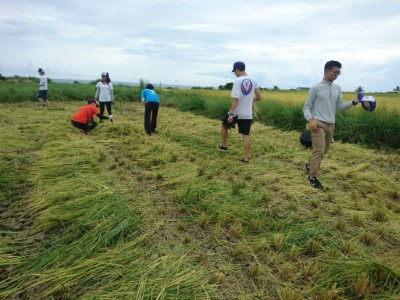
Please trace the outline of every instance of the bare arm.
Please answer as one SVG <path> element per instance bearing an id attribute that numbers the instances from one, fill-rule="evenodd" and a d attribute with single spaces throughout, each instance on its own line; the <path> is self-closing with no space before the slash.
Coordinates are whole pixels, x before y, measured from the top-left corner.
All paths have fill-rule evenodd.
<path id="1" fill-rule="evenodd" d="M 255 101 L 260 101 L 261 99 L 261 92 L 259 88 L 256 88 L 255 91 Z"/>
<path id="2" fill-rule="evenodd" d="M 229 111 L 229 112 L 233 114 L 238 104 L 239 100 L 238 98 L 232 98 L 232 102 L 231 107 Z"/>

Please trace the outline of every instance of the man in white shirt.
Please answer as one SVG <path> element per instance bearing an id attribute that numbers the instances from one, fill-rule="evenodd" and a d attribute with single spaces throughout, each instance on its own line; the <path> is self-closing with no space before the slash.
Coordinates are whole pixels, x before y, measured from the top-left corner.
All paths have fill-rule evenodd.
<path id="1" fill-rule="evenodd" d="M 50 103 L 47 97 L 48 87 L 48 81 L 46 76 L 45 75 L 45 71 L 41 68 L 39 68 L 38 71 L 40 76 L 39 79 L 39 83 L 38 92 L 36 96 L 36 98 L 40 103 L 39 107 L 42 108 L 48 106 L 46 107 L 50 107 Z"/>
<path id="2" fill-rule="evenodd" d="M 308 180 L 312 187 L 323 190 L 323 186 L 318 179 L 319 171 L 322 159 L 329 149 L 333 138 L 335 123 L 336 110 L 348 109 L 358 104 L 360 100 L 354 100 L 343 103 L 342 96 L 342 91 L 340 85 L 333 83 L 341 73 L 342 66 L 340 62 L 332 60 L 327 62 L 324 67 L 324 75 L 322 81 L 315 85 L 309 90 L 307 98 L 303 108 L 304 116 L 308 123 L 308 126 L 311 131 L 312 149 L 312 154 L 308 162 L 304 167 L 304 172 L 309 175 Z"/>
<path id="3" fill-rule="evenodd" d="M 253 78 L 249 77 L 245 71 L 245 64 L 239 61 L 234 63 L 232 71 L 237 77 L 233 83 L 232 94 L 231 92 L 232 102 L 231 107 L 227 115 L 223 120 L 221 126 L 221 131 L 222 145 L 217 146 L 217 149 L 224 152 L 228 151 L 227 141 L 228 137 L 228 129 L 233 128 L 236 123 L 238 124 L 238 131 L 242 134 L 244 147 L 244 155 L 240 162 L 249 163 L 250 145 L 250 135 L 249 137 L 253 116 L 253 111 L 252 113 L 254 94 L 256 102 L 257 101 L 261 100 L 261 92 L 258 83 Z"/>

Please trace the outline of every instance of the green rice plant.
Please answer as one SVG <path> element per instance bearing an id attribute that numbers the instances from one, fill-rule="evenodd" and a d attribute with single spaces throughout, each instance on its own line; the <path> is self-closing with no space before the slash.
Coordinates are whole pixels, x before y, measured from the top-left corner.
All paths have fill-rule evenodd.
<path id="1" fill-rule="evenodd" d="M 220 220 L 218 220 L 215 226 L 214 232 L 214 236 L 217 240 L 219 238 L 221 231 L 222 224 L 221 224 Z"/>
<path id="2" fill-rule="evenodd" d="M 282 249 L 284 242 L 285 238 L 283 234 L 275 234 L 273 235 L 274 241 L 274 248 L 276 251 L 280 251 Z"/>
<path id="3" fill-rule="evenodd" d="M 257 217 L 258 218 L 253 218 L 250 220 L 250 224 L 252 228 L 256 231 L 260 231 L 262 228 L 263 224 L 263 220 L 261 218 Z"/>
<path id="4" fill-rule="evenodd" d="M 218 218 L 217 223 L 220 224 L 222 224 L 220 225 L 226 227 L 233 222 L 233 216 L 229 213 L 225 211 L 223 211 L 218 213 Z"/>
<path id="5" fill-rule="evenodd" d="M 339 205 L 335 205 L 332 211 L 333 214 L 339 216 L 337 215 L 342 215 L 343 211 L 343 208 Z"/>
<path id="6" fill-rule="evenodd" d="M 321 217 L 322 213 L 321 209 L 319 208 L 315 209 L 312 211 L 312 213 L 314 217 L 315 218 L 317 219 Z"/>
<path id="7" fill-rule="evenodd" d="M 333 193 L 328 193 L 327 198 L 328 201 L 334 203 L 335 203 L 336 197 L 337 196 Z"/>
<path id="8" fill-rule="evenodd" d="M 382 238 L 389 238 L 391 234 L 391 229 L 384 225 L 382 225 L 378 227 L 377 231 L 378 235 Z"/>
<path id="9" fill-rule="evenodd" d="M 269 245 L 268 241 L 264 238 L 263 238 L 256 240 L 254 243 L 254 248 L 257 253 L 263 253 L 268 249 Z"/>
<path id="10" fill-rule="evenodd" d="M 364 221 L 362 217 L 358 214 L 352 214 L 350 218 L 351 221 L 353 225 L 362 227 L 363 225 L 364 227 Z"/>
<path id="11" fill-rule="evenodd" d="M 206 214 L 207 213 L 202 212 L 198 218 L 197 219 L 197 223 L 203 230 L 206 227 L 209 222 L 210 218 L 211 217 Z"/>
<path id="12" fill-rule="evenodd" d="M 193 240 L 189 237 L 191 236 L 185 235 L 184 235 L 182 239 L 182 243 L 185 244 L 190 244 L 192 241 Z"/>
<path id="13" fill-rule="evenodd" d="M 356 249 L 355 246 L 351 241 L 341 240 L 340 250 L 343 254 L 347 255 L 353 253 L 355 250 Z"/>
<path id="14" fill-rule="evenodd" d="M 372 217 L 375 221 L 379 222 L 383 222 L 387 220 L 388 217 L 387 216 L 386 212 L 383 208 L 379 207 L 381 208 L 375 208 L 372 212 Z"/>
<path id="15" fill-rule="evenodd" d="M 169 161 L 174 163 L 178 161 L 178 155 L 176 153 L 172 153 L 174 154 L 171 154 Z"/>
<path id="16" fill-rule="evenodd" d="M 158 214 L 163 215 L 167 214 L 166 213 L 166 211 L 165 207 L 157 207 Z"/>
<path id="17" fill-rule="evenodd" d="M 232 234 L 238 238 L 239 238 L 243 237 L 244 233 L 244 231 L 242 223 L 238 222 L 236 222 L 232 224 L 230 228 L 231 228 Z"/>
<path id="18" fill-rule="evenodd" d="M 318 208 L 320 205 L 320 201 L 315 199 L 310 202 L 310 203 L 313 208 Z"/>
<path id="19" fill-rule="evenodd" d="M 220 285 L 224 284 L 226 281 L 226 277 L 224 273 L 222 272 L 215 272 L 215 273 L 211 275 L 210 280 L 211 283 L 214 283 Z"/>
<path id="20" fill-rule="evenodd" d="M 231 250 L 231 256 L 234 258 L 238 260 L 240 260 L 244 259 L 247 255 L 247 246 L 245 242 L 243 241 L 239 241 Z"/>
<path id="21" fill-rule="evenodd" d="M 397 201 L 399 201 L 400 199 L 400 191 L 397 189 L 395 189 L 389 192 L 389 196 L 392 200 Z"/>
<path id="22" fill-rule="evenodd" d="M 203 167 L 199 167 L 197 173 L 199 177 L 204 176 L 205 172 L 205 168 Z"/>
<path id="23" fill-rule="evenodd" d="M 261 273 L 261 266 L 257 263 L 253 262 L 249 265 L 248 269 L 249 269 L 250 278 L 254 279 L 258 279 L 260 277 Z"/>
<path id="24" fill-rule="evenodd" d="M 241 191 L 244 187 L 245 185 L 243 181 L 234 181 L 232 184 L 232 190 L 231 195 L 234 196 L 239 196 L 241 195 Z"/>
<path id="25" fill-rule="evenodd" d="M 395 205 L 394 207 L 394 211 L 397 215 L 398 214 L 400 213 L 400 205 Z"/>
<path id="26" fill-rule="evenodd" d="M 306 254 L 310 256 L 316 256 L 318 251 L 319 251 L 320 247 L 320 243 L 314 240 L 308 240 L 306 244 Z"/>
<path id="27" fill-rule="evenodd" d="M 393 210 L 393 209 L 395 206 L 393 201 L 389 200 L 385 200 L 385 202 L 384 202 L 387 209 L 389 210 Z"/>
<path id="28" fill-rule="evenodd" d="M 294 244 L 293 244 L 291 248 L 290 247 L 289 256 L 289 260 L 292 261 L 296 260 L 298 257 L 300 250 L 298 246 Z"/>
<path id="29" fill-rule="evenodd" d="M 357 297 L 357 299 L 362 299 L 366 298 L 367 295 L 369 290 L 372 286 L 372 284 L 366 273 L 362 273 L 356 278 L 354 280 L 352 284 L 352 296 Z"/>
<path id="30" fill-rule="evenodd" d="M 363 267 L 363 271 L 367 274 L 371 281 L 371 283 L 377 286 L 391 286 L 396 287 L 396 291 L 398 294 L 399 290 L 400 278 L 400 273 L 396 272 L 396 271 L 392 266 L 386 265 L 380 262 L 374 261 L 376 262 L 371 262 L 367 265 Z"/>
<path id="31" fill-rule="evenodd" d="M 306 266 L 304 268 L 303 273 L 302 273 L 304 277 L 309 278 L 309 279 L 312 278 L 321 272 L 321 270 L 318 264 L 314 261 L 308 261 Z"/>
<path id="32" fill-rule="evenodd" d="M 341 219 L 337 220 L 335 227 L 337 229 L 340 231 L 345 231 L 347 227 L 347 225 L 345 221 Z"/>
<path id="33" fill-rule="evenodd" d="M 294 266 L 292 263 L 286 262 L 280 266 L 280 271 L 283 276 L 288 279 L 291 279 L 295 277 L 295 273 Z"/>
<path id="34" fill-rule="evenodd" d="M 289 287 L 284 287 L 277 290 L 277 293 L 280 300 L 299 300 L 303 299 L 302 293 L 300 291 L 293 289 Z"/>
<path id="35" fill-rule="evenodd" d="M 372 232 L 366 231 L 364 231 L 359 234 L 359 240 L 363 243 L 368 246 L 372 246 L 376 244 L 378 239 L 377 238 Z"/>
<path id="36" fill-rule="evenodd" d="M 186 98 L 182 99 L 182 100 L 179 104 L 179 108 L 183 111 L 188 111 L 197 114 L 204 114 L 206 109 L 206 99 L 199 97 L 201 96 L 193 95 L 188 95 Z"/>
<path id="37" fill-rule="evenodd" d="M 38 110 L 32 102 L 25 101 L 17 104 L 3 103 L 0 112 L 0 140 L 0 192 L 2 227 L 0 245 L 0 298 L 81 299 L 202 299 L 279 298 L 277 291 L 281 289 L 295 290 L 300 299 L 331 298 L 335 293 L 332 287 L 336 283 L 336 298 L 353 298 L 353 285 L 363 272 L 373 284 L 368 286 L 366 297 L 381 299 L 394 299 L 399 293 L 400 280 L 396 249 L 400 242 L 398 204 L 394 198 L 399 176 L 397 152 L 372 150 L 360 145 L 343 144 L 339 140 L 333 145 L 327 163 L 335 167 L 324 175 L 329 187 L 326 194 L 312 193 L 298 170 L 307 155 L 298 144 L 298 133 L 278 130 L 260 123 L 254 123 L 254 142 L 251 165 L 245 166 L 235 164 L 242 150 L 240 135 L 232 134 L 230 155 L 216 154 L 215 145 L 220 142 L 219 121 L 161 106 L 157 135 L 149 137 L 143 131 L 143 106 L 139 103 L 118 103 L 115 107 L 115 123 L 103 122 L 86 137 L 69 124 L 69 117 L 83 101 L 53 102 L 54 110 Z M 352 215 L 359 215 L 363 222 L 361 229 L 372 234 L 377 241 L 369 246 L 360 241 L 360 226 L 352 221 Z M 381 222 L 373 220 L 373 212 L 381 207 L 387 217 Z M 230 92 L 219 94 L 226 99 L 227 105 L 217 104 L 224 115 L 230 104 Z M 232 197 L 232 182 L 244 182 L 238 194 Z M 280 250 L 276 252 L 274 235 L 284 237 Z M 204 93 L 205 111 L 212 109 L 207 100 L 213 93 Z M 185 92 L 173 91 L 176 103 Z M 329 193 L 334 193 L 336 203 L 320 201 L 329 200 Z M 169 101 L 168 91 L 163 90 L 161 100 Z M 320 202 L 319 207 L 310 210 L 311 201 Z M 307 249 L 307 241 L 315 241 L 320 247 L 311 246 Z M 289 103 L 293 93 L 281 101 Z M 345 187 L 340 179 L 347 174 Z M 270 96 L 282 97 L 285 93 L 276 93 Z M 374 164 L 364 163 L 367 156 Z M 174 153 L 180 159 L 170 160 Z M 214 102 L 226 100 L 217 97 Z M 354 208 L 354 198 L 359 200 Z"/>
<path id="38" fill-rule="evenodd" d="M 339 291 L 336 287 L 336 284 L 334 284 L 331 288 L 327 289 L 325 289 L 319 292 L 316 299 L 321 300 L 335 300 L 339 293 Z"/>

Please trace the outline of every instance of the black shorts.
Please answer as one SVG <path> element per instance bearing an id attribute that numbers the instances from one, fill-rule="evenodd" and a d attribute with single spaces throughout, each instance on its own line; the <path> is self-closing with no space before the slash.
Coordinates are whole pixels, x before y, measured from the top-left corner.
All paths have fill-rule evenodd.
<path id="1" fill-rule="evenodd" d="M 48 100 L 47 97 L 47 90 L 39 90 L 36 96 L 37 101 L 39 99 Z"/>
<path id="2" fill-rule="evenodd" d="M 252 122 L 252 119 L 237 119 L 237 117 L 234 117 L 232 122 L 230 123 L 227 121 L 228 117 L 227 115 L 222 121 L 224 127 L 228 129 L 235 128 L 235 125 L 238 124 L 238 132 L 241 134 L 245 135 L 249 135 Z"/>
<path id="3" fill-rule="evenodd" d="M 241 134 L 245 135 L 249 135 L 250 134 L 250 130 L 252 122 L 252 119 L 239 119 L 237 120 L 238 128 L 238 132 Z"/>

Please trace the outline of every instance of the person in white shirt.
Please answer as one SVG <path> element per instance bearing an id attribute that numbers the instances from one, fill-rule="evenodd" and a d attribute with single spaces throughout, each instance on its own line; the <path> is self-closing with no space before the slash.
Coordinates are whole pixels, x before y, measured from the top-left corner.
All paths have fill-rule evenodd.
<path id="1" fill-rule="evenodd" d="M 245 64 L 239 61 L 234 63 L 232 71 L 237 77 L 233 83 L 232 94 L 231 92 L 232 102 L 231 107 L 226 116 L 222 121 L 221 126 L 221 133 L 222 145 L 217 146 L 217 149 L 224 152 L 228 151 L 227 141 L 228 139 L 228 129 L 235 127 L 236 122 L 238 125 L 238 131 L 243 135 L 244 155 L 240 162 L 249 163 L 250 145 L 250 135 L 249 137 L 253 116 L 253 99 L 257 101 L 261 100 L 261 92 L 258 83 L 253 78 L 249 77 L 245 71 Z"/>
<path id="2" fill-rule="evenodd" d="M 340 62 L 332 60 L 327 62 L 324 67 L 324 72 L 323 79 L 309 90 L 303 109 L 304 118 L 308 121 L 308 127 L 311 132 L 312 154 L 308 162 L 304 167 L 304 171 L 308 176 L 308 180 L 312 187 L 319 189 L 325 188 L 318 179 L 319 172 L 321 163 L 324 156 L 328 151 L 333 140 L 333 136 L 335 125 L 336 110 L 348 109 L 356 105 L 360 102 L 358 99 L 346 102 L 343 102 L 342 90 L 340 86 L 334 82 L 341 73 L 342 66 Z"/>
<path id="3" fill-rule="evenodd" d="M 103 115 L 105 107 L 107 108 L 108 115 L 112 115 L 112 106 L 111 106 L 114 101 L 113 86 L 110 79 L 109 74 L 108 72 L 103 72 L 101 75 L 101 81 L 96 84 L 96 88 L 95 99 L 99 100 L 100 108 L 100 114 Z"/>
<path id="4" fill-rule="evenodd" d="M 46 107 L 50 107 L 50 103 L 47 97 L 48 87 L 48 80 L 46 74 L 45 76 L 45 71 L 41 68 L 39 68 L 38 70 L 39 76 L 40 74 L 39 80 L 38 93 L 36 94 L 36 98 L 40 103 L 39 107 L 42 108 L 48 106 Z"/>

